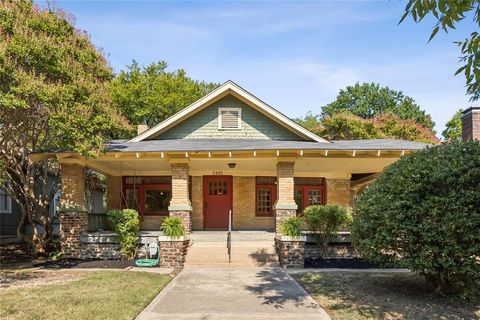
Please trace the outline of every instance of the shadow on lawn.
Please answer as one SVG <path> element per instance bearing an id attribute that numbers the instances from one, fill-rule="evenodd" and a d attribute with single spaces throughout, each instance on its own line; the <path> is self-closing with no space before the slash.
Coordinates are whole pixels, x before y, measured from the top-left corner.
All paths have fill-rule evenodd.
<path id="1" fill-rule="evenodd" d="M 317 304 L 308 299 L 309 295 L 301 288 L 297 284 L 288 274 L 281 269 L 277 268 L 271 268 L 273 269 L 262 270 L 257 272 L 256 277 L 261 278 L 261 284 L 248 286 L 245 288 L 258 296 L 257 297 L 264 300 L 263 304 L 273 305 L 275 308 L 282 309 L 286 303 L 293 303 L 296 307 L 319 308 Z"/>
<path id="2" fill-rule="evenodd" d="M 390 274 L 342 273 L 324 274 L 303 274 L 294 276 L 313 296 L 321 296 L 322 306 L 337 312 L 353 310 L 358 314 L 366 318 L 383 319 L 478 319 L 480 312 L 480 300 L 469 302 L 454 298 L 443 297 L 432 294 L 432 288 L 423 278 L 413 274 Z"/>

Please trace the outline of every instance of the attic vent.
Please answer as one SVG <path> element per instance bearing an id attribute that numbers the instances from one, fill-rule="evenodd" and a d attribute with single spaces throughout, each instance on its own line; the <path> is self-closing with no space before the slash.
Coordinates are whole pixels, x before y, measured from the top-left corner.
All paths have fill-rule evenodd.
<path id="1" fill-rule="evenodd" d="M 219 108 L 219 129 L 241 129 L 241 108 Z"/>

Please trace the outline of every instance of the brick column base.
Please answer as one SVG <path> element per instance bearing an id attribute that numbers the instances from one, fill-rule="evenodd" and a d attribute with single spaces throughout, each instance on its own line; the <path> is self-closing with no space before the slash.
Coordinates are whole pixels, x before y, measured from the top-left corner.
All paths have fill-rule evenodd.
<path id="1" fill-rule="evenodd" d="M 282 240 L 280 236 L 275 238 L 276 247 L 279 259 L 280 266 L 284 268 L 304 268 L 305 262 L 305 239 L 299 240 Z"/>
<path id="2" fill-rule="evenodd" d="M 191 211 L 185 210 L 173 210 L 169 211 L 169 216 L 172 217 L 177 217 L 181 218 L 185 233 L 185 235 L 189 235 L 191 232 L 192 227 L 191 218 Z"/>
<path id="3" fill-rule="evenodd" d="M 275 212 L 275 228 L 276 234 L 281 234 L 281 232 L 280 228 L 283 222 L 284 221 L 290 217 L 295 217 L 296 215 L 296 209 L 276 209 Z"/>
<path id="4" fill-rule="evenodd" d="M 187 240 L 171 241 L 159 241 L 160 259 L 160 267 L 177 268 L 184 268 L 185 259 L 187 252 L 190 240 L 186 239 Z"/>
<path id="5" fill-rule="evenodd" d="M 60 224 L 60 236 L 61 248 L 63 257 L 68 258 L 73 258 L 80 259 L 82 256 L 82 250 L 81 235 L 87 231 L 88 225 L 88 213 L 83 211 L 73 211 L 71 212 L 60 212 L 59 218 Z"/>

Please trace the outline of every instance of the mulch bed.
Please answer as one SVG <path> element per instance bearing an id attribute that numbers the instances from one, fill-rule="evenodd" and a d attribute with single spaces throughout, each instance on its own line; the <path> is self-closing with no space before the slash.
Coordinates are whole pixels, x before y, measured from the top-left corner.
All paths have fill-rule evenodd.
<path id="1" fill-rule="evenodd" d="M 134 260 L 86 260 L 64 259 L 54 261 L 47 261 L 33 265 L 35 267 L 40 267 L 48 269 L 69 268 L 100 268 L 119 269 L 123 269 L 129 267 L 135 266 Z"/>
<path id="2" fill-rule="evenodd" d="M 359 258 L 343 259 L 337 259 L 305 258 L 305 268 L 337 268 L 360 269 L 364 269 L 379 268 L 381 267 L 375 264 Z"/>
<path id="3" fill-rule="evenodd" d="M 20 244 L 5 244 L 0 246 L 0 265 L 12 264 L 24 262 L 29 261 L 32 259 L 28 251 L 28 246 L 25 242 Z"/>

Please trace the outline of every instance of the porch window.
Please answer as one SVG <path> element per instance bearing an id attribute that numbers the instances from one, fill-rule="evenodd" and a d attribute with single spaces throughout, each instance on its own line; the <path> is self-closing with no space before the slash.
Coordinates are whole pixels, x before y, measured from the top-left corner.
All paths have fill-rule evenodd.
<path id="1" fill-rule="evenodd" d="M 11 208 L 11 198 L 3 188 L 4 187 L 0 186 L 0 213 L 8 214 L 12 213 Z"/>
<path id="2" fill-rule="evenodd" d="M 172 195 L 171 176 L 159 176 L 157 177 L 124 177 L 124 199 L 122 199 L 123 207 L 137 210 L 142 215 L 168 215 L 168 208 Z"/>
<path id="3" fill-rule="evenodd" d="M 295 189 L 294 194 L 295 201 L 297 205 L 297 214 L 302 214 L 305 208 L 311 205 L 322 205 L 326 203 L 324 178 L 313 178 L 295 177 L 294 180 L 295 185 L 294 188 Z"/>
<path id="4" fill-rule="evenodd" d="M 273 207 L 276 200 L 276 177 L 256 177 L 256 216 L 273 216 Z"/>

